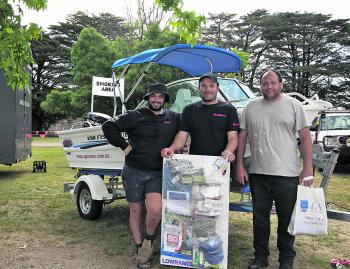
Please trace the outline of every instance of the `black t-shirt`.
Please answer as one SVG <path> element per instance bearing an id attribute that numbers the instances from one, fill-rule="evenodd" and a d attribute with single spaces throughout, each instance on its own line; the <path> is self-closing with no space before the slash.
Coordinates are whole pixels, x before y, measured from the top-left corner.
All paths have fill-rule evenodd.
<path id="1" fill-rule="evenodd" d="M 236 109 L 230 104 L 219 102 L 213 105 L 206 105 L 199 101 L 185 107 L 182 113 L 180 125 L 180 131 L 184 131 L 190 133 L 191 139 L 190 154 L 201 155 L 219 156 L 226 146 L 228 140 L 227 137 L 227 132 L 232 131 L 239 131 L 239 122 Z"/>

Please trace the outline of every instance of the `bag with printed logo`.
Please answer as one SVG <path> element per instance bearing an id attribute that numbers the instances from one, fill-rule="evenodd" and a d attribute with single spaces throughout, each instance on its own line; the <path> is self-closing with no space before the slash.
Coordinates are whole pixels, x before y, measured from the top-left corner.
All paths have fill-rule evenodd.
<path id="1" fill-rule="evenodd" d="M 288 232 L 292 235 L 304 234 L 311 235 L 327 235 L 328 224 L 326 208 L 324 193 L 323 188 L 319 188 L 307 187 L 299 185 L 298 188 L 297 198 L 292 215 L 290 223 L 288 227 Z"/>

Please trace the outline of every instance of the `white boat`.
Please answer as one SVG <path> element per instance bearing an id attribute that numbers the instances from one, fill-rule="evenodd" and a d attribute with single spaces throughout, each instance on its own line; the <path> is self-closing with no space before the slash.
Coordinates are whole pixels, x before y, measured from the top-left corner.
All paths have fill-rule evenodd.
<path id="1" fill-rule="evenodd" d="M 291 93 L 286 93 L 290 96 L 300 101 L 303 105 L 308 117 L 309 124 L 311 125 L 313 120 L 317 117 L 318 113 L 322 110 L 327 110 L 332 108 L 333 106 L 330 102 L 322 100 L 320 100 L 317 94 L 313 95 L 312 97 L 308 98 L 299 93 L 293 92 Z"/>
<path id="2" fill-rule="evenodd" d="M 73 129 L 59 132 L 59 136 L 62 142 L 67 160 L 68 160 L 70 167 L 74 168 L 95 169 L 120 170 L 124 164 L 124 154 L 122 150 L 113 146 L 111 146 L 105 138 L 100 125 L 100 126 L 94 126 L 76 129 Z"/>

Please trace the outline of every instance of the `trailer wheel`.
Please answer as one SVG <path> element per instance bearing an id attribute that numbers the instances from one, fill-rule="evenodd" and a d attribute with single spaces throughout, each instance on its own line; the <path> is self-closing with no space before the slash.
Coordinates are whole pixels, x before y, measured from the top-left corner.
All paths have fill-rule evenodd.
<path id="1" fill-rule="evenodd" d="M 99 218 L 102 212 L 103 201 L 95 200 L 92 199 L 91 193 L 89 188 L 87 184 L 86 183 L 82 183 L 79 188 L 78 190 L 77 199 L 77 207 L 81 218 L 89 220 L 95 220 Z"/>

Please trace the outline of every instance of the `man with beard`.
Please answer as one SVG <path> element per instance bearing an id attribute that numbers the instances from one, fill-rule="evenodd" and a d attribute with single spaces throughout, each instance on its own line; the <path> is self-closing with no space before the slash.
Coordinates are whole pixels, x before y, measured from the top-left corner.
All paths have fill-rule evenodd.
<path id="1" fill-rule="evenodd" d="M 234 153 L 237 146 L 237 142 L 239 126 L 237 111 L 231 104 L 221 102 L 216 98 L 219 90 L 219 84 L 216 76 L 211 73 L 207 73 L 200 77 L 199 82 L 199 90 L 202 100 L 198 102 L 188 105 L 184 108 L 182 113 L 179 131 L 170 147 L 162 149 L 162 157 L 170 157 L 177 151 L 183 148 L 189 135 L 191 136 L 190 153 L 196 155 L 222 156 L 226 159 L 231 162 L 235 159 Z"/>
<path id="2" fill-rule="evenodd" d="M 282 76 L 276 70 L 267 70 L 260 76 L 260 84 L 262 95 L 249 103 L 244 109 L 241 119 L 241 128 L 237 153 L 236 179 L 242 184 L 248 181 L 248 174 L 243 164 L 243 158 L 247 139 L 249 140 L 251 151 L 251 160 L 249 168 L 249 180 L 253 203 L 253 224 L 255 259 L 247 268 L 252 269 L 264 268 L 268 266 L 270 226 L 270 212 L 274 200 L 278 219 L 277 244 L 279 255 L 280 269 L 292 269 L 296 253 L 293 248 L 294 237 L 287 232 L 288 227 L 296 200 L 298 183 L 302 181 L 305 186 L 309 186 L 313 183 L 312 162 L 312 144 L 306 114 L 299 101 L 281 93 L 283 87 Z M 298 154 L 298 146 L 296 133 L 298 133 L 301 141 L 300 148 L 303 159 L 303 168 L 300 173 Z"/>
<path id="3" fill-rule="evenodd" d="M 137 248 L 136 261 L 137 265 L 141 268 L 146 268 L 149 262 L 153 252 L 152 242 L 161 219 L 161 214 L 162 202 L 161 198 L 162 186 L 162 159 L 160 153 L 161 149 L 170 145 L 174 138 L 178 130 L 179 120 L 179 114 L 163 109 L 164 103 L 169 102 L 169 96 L 166 85 L 158 83 L 150 85 L 144 99 L 148 101 L 148 107 L 144 107 L 124 114 L 116 118 L 112 121 L 105 122 L 102 127 L 105 136 L 109 143 L 116 147 L 120 147 L 125 152 L 125 164 L 122 171 L 123 185 L 126 192 L 126 198 L 129 204 L 130 214 L 130 227 L 134 242 Z M 126 132 L 128 136 L 128 143 L 123 138 L 120 132 Z M 143 223 L 143 214 L 144 206 L 146 210 L 145 223 Z"/>

